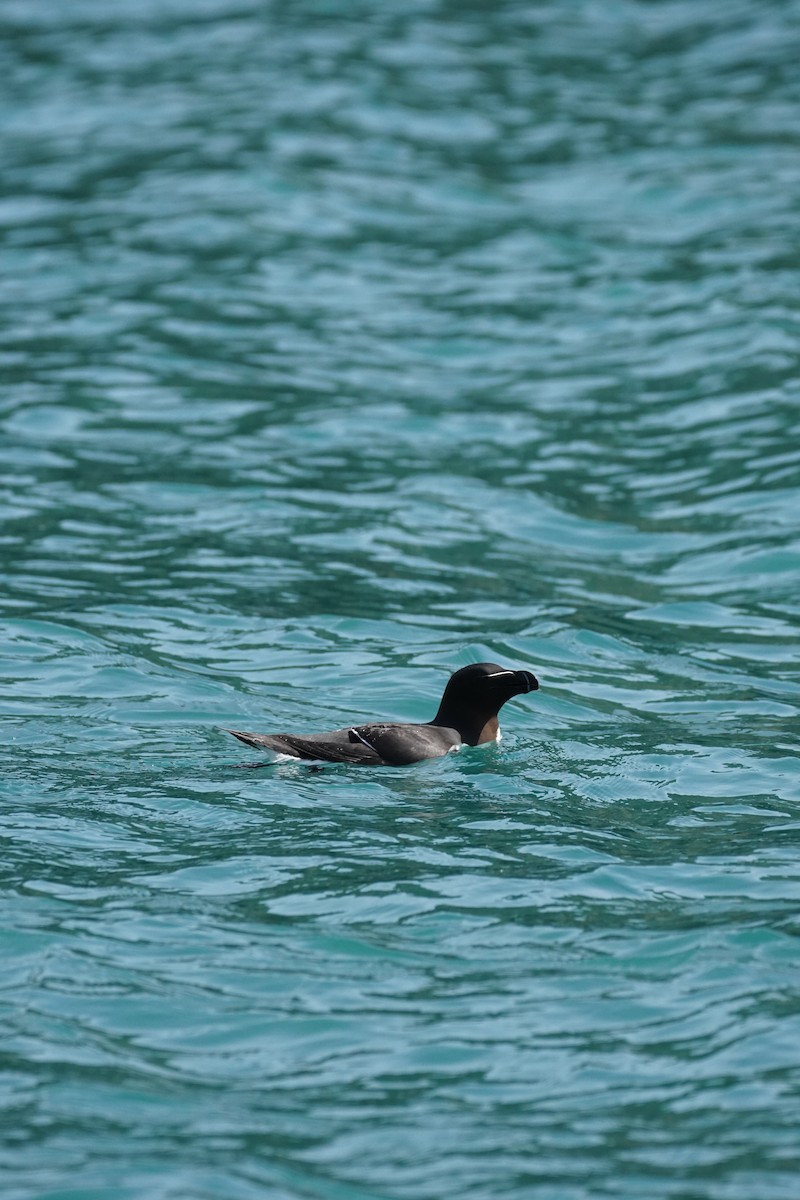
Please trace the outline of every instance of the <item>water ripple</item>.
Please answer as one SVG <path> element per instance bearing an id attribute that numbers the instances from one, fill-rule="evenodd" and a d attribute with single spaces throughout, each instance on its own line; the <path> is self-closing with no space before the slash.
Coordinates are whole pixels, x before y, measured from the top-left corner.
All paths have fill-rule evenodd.
<path id="1" fill-rule="evenodd" d="M 531 5 L 277 3 L 224 0 L 53 4 L 9 0 L 0 17 L 6 105 L 0 211 L 0 511 L 3 809 L 4 1194 L 17 1197 L 413 1198 L 794 1200 L 797 1188 L 798 683 L 797 86 L 798 0 Z M 403 770 L 238 769 L 251 759 L 221 729 L 333 726 L 362 717 L 429 718 L 449 670 L 480 658 L 531 666 L 543 689 L 505 709 L 503 744 Z"/>

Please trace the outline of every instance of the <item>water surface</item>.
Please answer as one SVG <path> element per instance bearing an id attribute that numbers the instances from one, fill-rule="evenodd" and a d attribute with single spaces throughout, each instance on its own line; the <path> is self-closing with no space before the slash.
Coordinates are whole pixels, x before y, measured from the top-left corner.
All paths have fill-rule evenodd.
<path id="1" fill-rule="evenodd" d="M 3 740 L 3 1200 L 621 1200 L 796 1200 L 800 1109 L 798 650 L 800 395 L 798 375 L 798 0 L 500 3 L 191 0 L 7 2 L 0 17 L 4 92 L 0 194 L 0 640 Z M 255 757 L 220 728 L 313 730 L 371 718 L 428 719 L 451 669 L 482 658 L 535 670 L 543 689 L 506 707 L 502 745 L 403 770 L 239 769 Z"/>

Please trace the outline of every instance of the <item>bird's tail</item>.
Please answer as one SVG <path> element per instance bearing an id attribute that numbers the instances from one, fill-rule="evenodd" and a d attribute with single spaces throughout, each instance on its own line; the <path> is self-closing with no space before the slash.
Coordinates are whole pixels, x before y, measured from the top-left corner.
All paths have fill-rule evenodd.
<path id="1" fill-rule="evenodd" d="M 270 751 L 275 754 L 291 755 L 292 751 L 280 739 L 265 735 L 256 734 L 226 729 L 225 731 L 244 743 L 256 749 Z"/>

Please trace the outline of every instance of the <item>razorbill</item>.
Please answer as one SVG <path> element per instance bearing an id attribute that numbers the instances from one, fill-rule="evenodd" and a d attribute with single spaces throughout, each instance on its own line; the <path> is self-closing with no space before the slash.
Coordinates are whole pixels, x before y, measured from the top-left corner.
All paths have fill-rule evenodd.
<path id="1" fill-rule="evenodd" d="M 460 669 L 450 676 L 435 717 L 427 723 L 370 723 L 309 735 L 283 733 L 259 734 L 227 730 L 241 741 L 257 749 L 294 759 L 339 762 L 361 765 L 407 765 L 426 759 L 444 755 L 465 745 L 473 746 L 499 740 L 498 710 L 512 697 L 538 689 L 538 681 L 530 671 L 506 669 L 494 663 L 478 663 Z"/>

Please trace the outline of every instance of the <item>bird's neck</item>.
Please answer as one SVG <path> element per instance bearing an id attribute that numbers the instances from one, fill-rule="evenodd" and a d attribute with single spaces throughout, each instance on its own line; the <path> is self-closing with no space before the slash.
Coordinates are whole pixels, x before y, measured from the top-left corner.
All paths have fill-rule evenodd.
<path id="1" fill-rule="evenodd" d="M 487 720 L 484 725 L 477 740 L 473 744 L 479 745 L 491 741 L 497 741 L 499 733 L 499 721 L 496 714 Z"/>
<path id="2" fill-rule="evenodd" d="M 469 745 L 477 745 L 497 740 L 499 729 L 499 722 L 497 714 L 470 714 L 468 720 L 463 713 L 457 713 L 442 704 L 431 724 L 434 725 L 455 728 L 458 732 L 463 742 Z"/>

